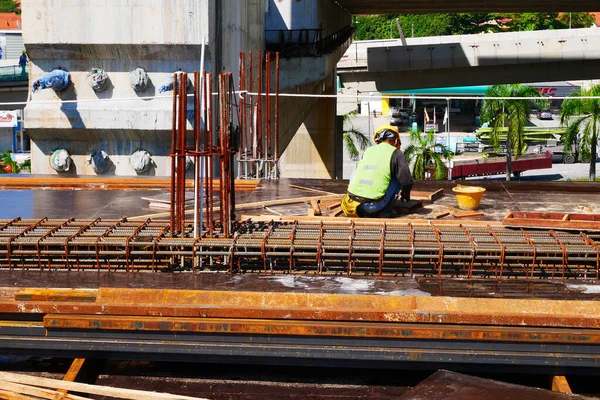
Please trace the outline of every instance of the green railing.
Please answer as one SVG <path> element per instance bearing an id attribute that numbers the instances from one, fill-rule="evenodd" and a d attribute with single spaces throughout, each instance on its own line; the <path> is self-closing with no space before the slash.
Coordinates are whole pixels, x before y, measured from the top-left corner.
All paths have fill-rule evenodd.
<path id="1" fill-rule="evenodd" d="M 23 68 L 17 64 L 12 66 L 4 66 L 0 67 L 0 82 L 19 82 L 28 81 L 28 75 L 27 68 Z"/>

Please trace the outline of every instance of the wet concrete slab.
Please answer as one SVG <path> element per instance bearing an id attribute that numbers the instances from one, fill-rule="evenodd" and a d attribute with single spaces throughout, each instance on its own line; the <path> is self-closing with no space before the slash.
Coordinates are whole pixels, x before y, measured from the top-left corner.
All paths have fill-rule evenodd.
<path id="1" fill-rule="evenodd" d="M 361 294 L 391 296 L 435 296 L 473 298 L 540 299 L 568 300 L 600 300 L 600 284 L 576 282 L 572 283 L 559 281 L 493 280 L 444 279 L 428 278 L 417 279 L 403 278 L 363 278 L 340 276 L 255 275 L 245 274 L 230 275 L 223 273 L 173 273 L 85 271 L 55 271 L 13 270 L 0 273 L 0 287 L 9 288 L 19 287 L 26 288 L 68 288 L 93 289 L 102 287 L 109 288 L 148 288 L 165 289 L 268 292 L 343 294 Z"/>
<path id="2" fill-rule="evenodd" d="M 440 370 L 398 398 L 401 400 L 478 400 L 482 399 L 491 400 L 525 399 L 530 400 L 554 400 L 573 399 L 582 400 L 590 398 L 570 394 L 554 392 L 547 390 L 502 382 L 448 371 Z"/>
<path id="3" fill-rule="evenodd" d="M 39 219 L 45 217 L 52 219 L 70 218 L 87 219 L 103 218 L 110 219 L 147 214 L 155 212 L 148 207 L 148 202 L 141 199 L 141 197 L 153 193 L 162 193 L 158 191 L 131 191 L 121 190 L 117 191 L 81 190 L 77 191 L 69 190 L 54 190 L 50 191 L 36 190 L 2 190 L 0 194 L 0 218 L 7 218 L 11 219 L 19 216 L 24 219 Z"/>
<path id="4" fill-rule="evenodd" d="M 66 218 L 73 217 L 81 219 L 133 217 L 158 213 L 163 211 L 149 208 L 149 203 L 141 197 L 166 196 L 169 192 L 157 190 L 2 190 L 0 194 L 0 218 Z M 517 182 L 505 183 L 493 181 L 469 181 L 468 185 L 481 185 L 487 188 L 479 208 L 486 214 L 476 220 L 499 221 L 510 211 L 562 212 L 593 212 L 600 213 L 600 185 L 574 183 L 570 185 L 563 182 Z M 253 192 L 235 192 L 237 204 L 323 195 L 330 193 L 344 194 L 349 181 L 341 180 L 296 179 L 281 179 L 279 180 L 262 180 Z M 456 183 L 448 181 L 416 182 L 413 190 L 428 191 L 444 189 L 445 196 L 407 215 L 402 215 L 398 219 L 424 218 L 443 210 L 454 210 L 458 206 L 451 189 Z M 300 203 L 269 207 L 276 213 L 287 215 L 305 215 L 308 205 Z M 269 210 L 260 206 L 251 210 L 243 210 L 237 214 L 251 215 L 270 214 Z M 451 215 L 444 219 L 453 219 Z"/>

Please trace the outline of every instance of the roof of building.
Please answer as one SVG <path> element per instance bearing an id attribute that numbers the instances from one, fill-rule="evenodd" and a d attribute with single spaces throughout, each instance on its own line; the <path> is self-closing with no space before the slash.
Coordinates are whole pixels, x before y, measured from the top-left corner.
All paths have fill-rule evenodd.
<path id="1" fill-rule="evenodd" d="M 14 13 L 0 13 L 0 30 L 21 30 L 22 27 L 21 16 Z"/>

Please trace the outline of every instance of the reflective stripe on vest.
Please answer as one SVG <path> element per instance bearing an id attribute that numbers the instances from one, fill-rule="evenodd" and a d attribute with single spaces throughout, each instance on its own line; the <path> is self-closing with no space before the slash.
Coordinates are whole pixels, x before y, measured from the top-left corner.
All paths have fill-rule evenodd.
<path id="1" fill-rule="evenodd" d="M 388 143 L 385 142 L 371 147 L 366 150 L 361 161 L 359 161 L 356 172 L 348 188 L 348 192 L 356 196 L 374 200 L 382 198 L 385 194 L 391 178 L 391 169 L 390 165 L 392 156 L 396 148 Z"/>

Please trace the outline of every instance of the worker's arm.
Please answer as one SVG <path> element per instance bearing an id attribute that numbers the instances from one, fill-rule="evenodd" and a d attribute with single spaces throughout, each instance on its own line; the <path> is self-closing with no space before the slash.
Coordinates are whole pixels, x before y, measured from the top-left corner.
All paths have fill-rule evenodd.
<path id="1" fill-rule="evenodd" d="M 410 169 L 404 155 L 402 151 L 397 150 L 392 154 L 391 165 L 391 173 L 393 177 L 395 177 L 400 184 L 401 185 L 400 198 L 404 203 L 410 201 L 410 194 L 412 187 L 412 179 Z"/>
<path id="2" fill-rule="evenodd" d="M 411 172 L 407 162 L 403 153 L 401 150 L 395 150 L 392 155 L 391 164 L 391 175 L 396 178 L 400 185 L 407 185 L 412 183 Z"/>

